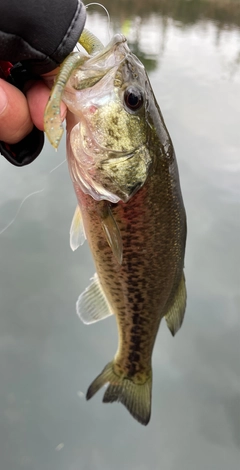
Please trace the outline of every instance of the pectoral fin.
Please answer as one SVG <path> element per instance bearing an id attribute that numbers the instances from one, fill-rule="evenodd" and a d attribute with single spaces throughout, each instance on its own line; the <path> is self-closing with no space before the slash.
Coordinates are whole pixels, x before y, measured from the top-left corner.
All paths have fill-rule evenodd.
<path id="1" fill-rule="evenodd" d="M 100 212 L 102 227 L 108 243 L 113 253 L 119 264 L 122 264 L 122 258 L 123 248 L 121 235 L 117 224 L 116 221 L 113 216 L 111 209 L 108 204 L 104 206 L 104 210 Z"/>
<path id="2" fill-rule="evenodd" d="M 77 301 L 76 306 L 77 313 L 81 320 L 86 324 L 90 324 L 96 322 L 105 318 L 113 314 L 108 303 L 104 293 L 101 287 L 97 274 L 95 274 L 91 280 L 92 281 L 88 288 L 80 295 Z"/>
<path id="3" fill-rule="evenodd" d="M 185 278 L 184 273 L 183 273 L 177 292 L 174 301 L 169 310 L 165 316 L 165 319 L 168 327 L 173 336 L 176 334 L 176 333 L 180 328 L 182 324 L 186 307 L 186 301 L 187 295 L 186 291 Z"/>
<path id="4" fill-rule="evenodd" d="M 83 224 L 81 212 L 79 205 L 77 205 L 72 221 L 70 229 L 70 246 L 73 251 L 75 251 L 79 246 L 83 244 L 86 238 L 86 237 Z"/>

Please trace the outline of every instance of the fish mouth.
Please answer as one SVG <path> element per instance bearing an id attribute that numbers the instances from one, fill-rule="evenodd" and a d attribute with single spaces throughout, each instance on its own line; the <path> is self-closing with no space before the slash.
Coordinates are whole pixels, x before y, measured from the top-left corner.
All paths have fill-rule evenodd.
<path id="1" fill-rule="evenodd" d="M 131 53 L 127 45 L 126 40 L 123 35 L 116 35 L 105 49 L 88 60 L 75 75 L 74 79 L 67 88 L 64 97 L 66 104 L 75 117 L 74 125 L 68 129 L 68 154 L 69 168 L 73 181 L 81 188 L 84 193 L 88 194 L 96 200 L 107 200 L 113 203 L 121 201 L 126 202 L 136 193 L 145 182 L 149 165 L 148 156 L 142 151 L 143 143 L 134 142 L 129 132 L 127 121 L 121 112 L 124 107 L 122 101 L 122 90 L 126 81 L 136 80 L 134 65 L 137 59 Z M 119 115 L 124 121 L 123 127 L 113 122 Z M 96 80 L 92 86 L 86 87 L 92 80 Z M 90 70 L 90 82 L 87 82 Z M 124 144 L 122 137 L 126 133 Z M 131 119 L 140 119 L 132 116 Z M 110 115 L 112 122 L 108 121 Z"/>
<path id="2" fill-rule="evenodd" d="M 76 90 L 79 91 L 84 90 L 87 88 L 92 88 L 113 69 L 117 69 L 119 66 L 131 52 L 127 44 L 126 38 L 121 34 L 116 34 L 106 47 L 83 63 L 81 67 L 73 72 L 65 88 L 66 94 L 76 94 Z"/>

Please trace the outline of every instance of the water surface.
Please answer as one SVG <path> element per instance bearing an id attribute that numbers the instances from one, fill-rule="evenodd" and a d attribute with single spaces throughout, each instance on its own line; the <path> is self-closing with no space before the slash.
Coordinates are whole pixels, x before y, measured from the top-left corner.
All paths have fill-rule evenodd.
<path id="1" fill-rule="evenodd" d="M 89 327 L 82 325 L 75 313 L 75 302 L 95 271 L 87 243 L 73 254 L 69 247 L 69 229 L 76 202 L 66 164 L 49 175 L 49 171 L 65 159 L 64 141 L 57 154 L 47 143 L 41 155 L 29 168 L 13 168 L 2 158 L 0 162 L 0 231 L 14 216 L 22 199 L 30 193 L 45 188 L 41 193 L 33 195 L 23 205 L 13 225 L 0 236 L 0 449 L 1 469 L 68 470 L 160 470 L 200 470 L 204 469 L 237 470 L 240 460 L 240 253 L 239 247 L 240 225 L 240 135 L 239 131 L 240 73 L 240 3 L 236 1 L 138 1 L 105 1 L 111 15 L 110 35 L 120 30 L 127 35 L 131 47 L 148 69 L 152 85 L 174 143 L 179 165 L 182 190 L 188 217 L 188 237 L 186 257 L 186 273 L 188 292 L 188 304 L 184 325 L 176 337 L 172 338 L 163 321 L 156 343 L 153 360 L 153 408 L 151 422 L 147 428 L 141 427 L 121 405 L 102 405 L 101 392 L 90 402 L 85 401 L 84 394 L 90 382 L 113 356 L 117 345 L 117 333 L 114 317 Z M 89 9 L 88 27 L 107 44 L 109 35 L 106 18 L 97 6 Z"/>

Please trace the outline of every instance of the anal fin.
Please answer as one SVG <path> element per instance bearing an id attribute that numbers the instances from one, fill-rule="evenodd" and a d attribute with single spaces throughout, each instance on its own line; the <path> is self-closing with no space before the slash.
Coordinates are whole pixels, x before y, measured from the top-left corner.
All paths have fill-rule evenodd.
<path id="1" fill-rule="evenodd" d="M 101 287 L 97 274 L 95 274 L 92 279 L 91 283 L 79 297 L 76 304 L 76 308 L 77 314 L 83 322 L 85 324 L 90 324 L 101 320 L 113 314 L 108 303 L 104 293 Z"/>
<path id="2" fill-rule="evenodd" d="M 173 336 L 175 335 L 180 328 L 182 324 L 184 317 L 186 306 L 187 293 L 186 292 L 185 277 L 183 272 L 182 276 L 174 301 L 170 308 L 165 316 L 165 319 L 168 327 Z"/>

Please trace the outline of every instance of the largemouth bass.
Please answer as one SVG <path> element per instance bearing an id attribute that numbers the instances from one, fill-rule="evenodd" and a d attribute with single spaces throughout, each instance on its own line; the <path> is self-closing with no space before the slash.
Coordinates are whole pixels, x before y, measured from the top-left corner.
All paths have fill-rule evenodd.
<path id="1" fill-rule="evenodd" d="M 109 383 L 103 398 L 103 403 L 120 401 L 138 421 L 145 425 L 149 422 L 151 413 L 152 373 L 152 352 L 161 320 L 164 316 L 173 336 L 182 325 L 186 304 L 186 291 L 183 271 L 186 235 L 186 218 L 181 192 L 177 165 L 173 145 L 143 65 L 131 52 L 124 37 L 117 34 L 105 48 L 98 43 L 88 48 L 90 54 L 73 56 L 70 67 L 62 80 L 58 78 L 46 115 L 45 127 L 55 147 L 59 140 L 59 125 L 52 122 L 60 115 L 53 102 L 58 85 L 61 89 L 60 96 L 68 106 L 69 114 L 67 121 L 68 159 L 69 169 L 78 201 L 78 205 L 71 227 L 71 245 L 74 250 L 86 236 L 95 262 L 96 272 L 89 287 L 81 294 L 77 302 L 77 312 L 83 322 L 89 324 L 114 314 L 117 322 L 119 337 L 118 352 L 93 382 L 86 393 L 89 400 L 104 384 Z"/>

